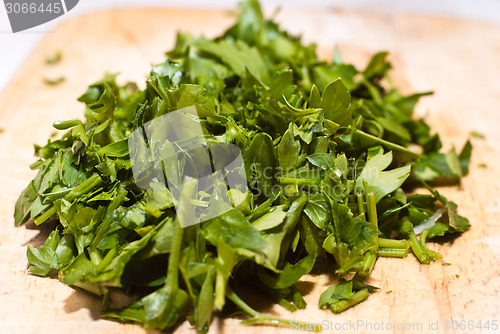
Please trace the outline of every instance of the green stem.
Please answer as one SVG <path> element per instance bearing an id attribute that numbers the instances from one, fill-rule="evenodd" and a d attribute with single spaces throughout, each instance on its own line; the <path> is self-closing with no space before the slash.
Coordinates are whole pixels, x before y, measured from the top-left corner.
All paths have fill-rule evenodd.
<path id="1" fill-rule="evenodd" d="M 76 198 L 89 192 L 93 189 L 98 186 L 102 183 L 102 180 L 98 174 L 95 174 L 74 188 L 65 196 L 66 200 L 67 200 L 71 202 L 72 201 Z"/>
<path id="2" fill-rule="evenodd" d="M 55 200 L 65 196 L 73 189 L 69 188 L 67 189 L 65 189 L 49 193 L 44 194 L 44 196 L 52 201 L 56 201 Z"/>
<path id="3" fill-rule="evenodd" d="M 178 269 L 180 260 L 182 245 L 184 229 L 180 225 L 180 224 L 177 220 L 174 222 L 175 226 L 171 242 L 171 251 L 170 251 L 166 282 L 167 288 L 171 289 L 172 293 L 178 286 Z"/>
<path id="4" fill-rule="evenodd" d="M 350 269 L 354 267 L 355 269 L 359 263 L 359 261 L 363 259 L 364 258 L 360 255 L 356 256 L 353 256 L 346 262 L 334 272 L 341 275 L 347 274 Z"/>
<path id="5" fill-rule="evenodd" d="M 360 276 L 367 277 L 371 272 L 375 264 L 379 247 L 378 242 L 378 235 L 373 238 L 375 245 L 375 249 L 371 250 L 366 254 L 359 272 Z M 364 183 L 366 195 L 367 206 L 369 221 L 378 227 L 378 222 L 375 196 L 373 192 L 368 192 L 368 186 L 365 181 Z"/>
<path id="6" fill-rule="evenodd" d="M 108 251 L 108 252 L 96 267 L 96 272 L 100 272 L 107 267 L 108 264 L 110 264 L 117 252 L 116 248 L 113 248 Z"/>
<path id="7" fill-rule="evenodd" d="M 418 239 L 413 230 L 409 232 L 409 234 L 411 246 L 412 251 L 414 254 L 422 264 L 426 264 L 430 263 L 430 259 L 425 249 Z"/>
<path id="8" fill-rule="evenodd" d="M 366 139 L 372 140 L 380 144 L 388 149 L 404 153 L 413 158 L 417 160 L 421 158 L 423 156 L 404 147 L 399 145 L 383 139 L 364 132 L 362 130 L 356 129 L 355 130 L 355 134 Z"/>
<path id="9" fill-rule="evenodd" d="M 409 248 L 411 244 L 409 241 L 405 240 L 399 240 L 383 238 L 379 237 L 378 241 L 379 245 L 379 247 L 384 248 L 409 249 L 407 248 Z"/>
<path id="10" fill-rule="evenodd" d="M 34 219 L 34 222 L 37 226 L 48 220 L 48 219 L 56 213 L 56 209 L 53 205 L 50 209 L 46 210 L 45 211 L 43 214 Z"/>
<path id="11" fill-rule="evenodd" d="M 425 246 L 427 235 L 428 237 L 429 231 L 428 229 L 424 229 L 420 234 L 419 236 L 420 238 L 421 243 Z"/>
<path id="12" fill-rule="evenodd" d="M 297 310 L 297 307 L 294 305 L 289 301 L 283 298 L 282 298 L 278 300 L 278 303 L 284 308 L 291 312 L 293 312 Z"/>
<path id="13" fill-rule="evenodd" d="M 364 206 L 363 195 L 361 194 L 357 194 L 357 199 L 359 215 L 361 215 L 365 216 L 365 210 Z"/>
<path id="14" fill-rule="evenodd" d="M 403 258 L 407 255 L 408 251 L 407 249 L 395 248 L 379 248 L 378 252 L 377 253 L 378 256 L 387 257 L 392 257 Z"/>
<path id="15" fill-rule="evenodd" d="M 377 252 L 376 250 L 372 250 L 367 252 L 361 266 L 361 268 L 358 272 L 359 275 L 364 278 L 368 277 L 371 272 L 372 271 L 377 258 Z"/>
<path id="16" fill-rule="evenodd" d="M 376 226 L 378 227 L 378 220 L 377 216 L 376 203 L 375 196 L 373 193 L 369 193 L 367 197 L 368 215 L 370 222 L 371 222 Z"/>
<path id="17" fill-rule="evenodd" d="M 367 197 L 367 200 L 368 214 L 370 222 L 373 223 L 378 229 L 378 221 L 376 203 L 375 196 L 373 192 L 370 192 Z M 375 247 L 375 255 L 379 247 L 378 236 L 378 235 L 374 237 Z M 371 268 L 372 268 L 376 259 L 376 256 L 375 258 L 369 272 L 371 272 Z"/>
<path id="18" fill-rule="evenodd" d="M 420 236 L 420 242 L 422 246 L 426 251 L 430 260 L 433 261 L 435 261 L 442 258 L 441 254 L 440 254 L 437 252 L 433 251 L 426 246 L 426 239 L 429 233 L 429 229 L 425 229 L 420 233 L 419 238 Z"/>
<path id="19" fill-rule="evenodd" d="M 301 324 L 301 328 L 309 328 L 307 323 L 289 320 L 276 317 L 269 316 L 256 311 L 243 301 L 231 288 L 227 287 L 226 292 L 226 296 L 245 313 L 252 318 L 242 321 L 243 324 L 252 325 L 267 325 L 278 326 L 290 329 L 294 326 Z M 321 331 L 321 328 L 316 328 L 316 326 L 312 326 L 311 331 Z"/>
<path id="20" fill-rule="evenodd" d="M 227 287 L 226 292 L 226 296 L 242 310 L 243 312 L 252 317 L 258 317 L 263 315 L 253 309 L 247 304 L 229 287 Z"/>
<path id="21" fill-rule="evenodd" d="M 330 309 L 335 313 L 340 313 L 345 310 L 363 301 L 368 298 L 369 294 L 369 293 L 368 289 L 364 288 L 364 289 L 360 290 L 353 294 L 353 295 L 350 299 L 346 300 L 342 300 L 330 305 Z"/>
<path id="22" fill-rule="evenodd" d="M 109 229 L 110 226 L 112 222 L 112 220 L 108 218 L 105 218 L 101 224 L 99 226 L 95 237 L 92 241 L 89 247 L 89 252 L 91 252 L 96 249 L 99 244 L 102 240 Z"/>

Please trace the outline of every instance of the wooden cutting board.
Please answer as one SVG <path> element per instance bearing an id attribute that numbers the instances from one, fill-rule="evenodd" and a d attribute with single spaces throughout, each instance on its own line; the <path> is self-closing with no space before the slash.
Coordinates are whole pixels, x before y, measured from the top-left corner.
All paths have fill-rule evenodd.
<path id="1" fill-rule="evenodd" d="M 308 303 L 306 310 L 290 313 L 277 307 L 260 306 L 265 312 L 315 323 L 329 322 L 325 332 L 348 333 L 410 333 L 433 332 L 438 321 L 439 332 L 445 332 L 446 321 L 456 320 L 467 326 L 489 323 L 491 329 L 480 332 L 494 333 L 492 321 L 500 322 L 500 148 L 500 26 L 420 16 L 365 13 L 327 9 L 320 11 L 281 11 L 276 19 L 295 34 L 302 34 L 306 42 L 317 42 L 322 57 L 330 57 L 333 46 L 338 44 L 346 60 L 363 66 L 371 53 L 384 49 L 392 53 L 395 82 L 407 92 L 435 90 L 435 95 L 424 100 L 418 107 L 418 113 L 429 121 L 433 129 L 440 133 L 447 149 L 453 146 L 461 147 L 472 129 L 486 135 L 486 140 L 473 139 L 474 148 L 470 175 L 464 179 L 461 191 L 455 186 L 439 190 L 459 204 L 460 213 L 469 218 L 473 227 L 458 239 L 429 246 L 439 251 L 450 266 L 440 264 L 420 265 L 411 254 L 405 259 L 378 259 L 370 283 L 381 288 L 366 301 L 339 315 L 317 309 L 318 296 L 333 280 L 327 275 L 308 275 L 298 285 Z M 92 13 L 66 21 L 48 35 L 33 52 L 0 96 L 0 183 L 2 188 L 0 198 L 0 333 L 145 333 L 145 329 L 133 324 L 123 324 L 100 319 L 100 299 L 64 285 L 55 279 L 34 277 L 26 272 L 26 244 L 40 246 L 47 234 L 30 224 L 15 229 L 12 216 L 15 200 L 35 173 L 27 168 L 33 161 L 33 143 L 43 144 L 53 132 L 52 121 L 83 117 L 83 106 L 76 101 L 90 83 L 101 78 L 105 72 L 120 73 L 120 82 L 132 80 L 142 83 L 152 64 L 164 61 L 164 51 L 172 48 L 177 30 L 214 37 L 234 21 L 226 12 L 158 9 L 128 9 Z M 240 325 L 236 319 L 222 320 L 215 318 L 209 333 L 285 333 L 291 330 L 268 327 L 248 327 Z M 45 59 L 60 50 L 64 53 L 62 62 L 54 66 L 45 66 Z M 195 330 L 186 321 L 176 329 L 176 333 L 191 333 Z M 54 86 L 44 84 L 43 78 L 54 79 L 65 76 L 64 83 Z M 472 333 L 480 330 L 468 327 L 455 332 Z M 254 295 L 252 303 L 264 299 Z M 486 168 L 477 167 L 481 163 L 487 164 Z"/>

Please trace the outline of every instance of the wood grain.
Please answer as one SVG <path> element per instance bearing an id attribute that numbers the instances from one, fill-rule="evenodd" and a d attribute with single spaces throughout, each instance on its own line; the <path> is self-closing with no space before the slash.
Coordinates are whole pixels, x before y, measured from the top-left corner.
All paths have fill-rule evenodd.
<path id="1" fill-rule="evenodd" d="M 333 45 L 339 45 L 347 61 L 364 66 L 369 55 L 381 49 L 390 50 L 394 64 L 394 80 L 408 92 L 434 90 L 435 94 L 418 105 L 418 114 L 425 117 L 442 137 L 446 148 L 462 146 L 470 130 L 477 130 L 486 135 L 486 140 L 473 140 L 474 148 L 470 175 L 463 180 L 462 191 L 453 186 L 439 190 L 459 204 L 460 212 L 471 220 L 473 228 L 459 238 L 430 246 L 440 252 L 451 266 L 441 264 L 421 265 L 410 255 L 405 259 L 379 259 L 369 283 L 379 286 L 380 290 L 360 305 L 338 315 L 317 308 L 318 297 L 334 278 L 319 273 L 308 275 L 298 285 L 308 303 L 307 309 L 291 314 L 277 307 L 269 308 L 263 297 L 248 295 L 249 301 L 274 314 L 315 323 L 327 321 L 330 326 L 325 332 L 348 333 L 407 333 L 438 332 L 429 330 L 428 323 L 439 321 L 440 333 L 444 333 L 444 320 L 500 320 L 500 157 L 499 153 L 500 89 L 500 27 L 490 25 L 420 16 L 379 14 L 329 10 L 300 12 L 284 10 L 276 17 L 284 27 L 319 45 L 318 50 L 323 57 L 330 57 Z M 99 319 L 100 303 L 98 298 L 64 285 L 53 278 L 39 278 L 26 273 L 26 244 L 40 245 L 48 233 L 29 224 L 21 228 L 14 228 L 12 217 L 15 199 L 35 174 L 27 167 L 34 161 L 32 143 L 44 143 L 53 132 L 52 121 L 83 117 L 83 108 L 76 100 L 90 83 L 101 78 L 105 72 L 120 73 L 120 82 L 131 80 L 143 83 L 152 63 L 163 62 L 165 51 L 172 47 L 177 30 L 213 36 L 223 31 L 233 20 L 226 12 L 155 9 L 128 9 L 93 13 L 66 21 L 41 42 L 0 96 L 0 164 L 0 327 L 2 333 L 147 333 L 141 326 Z M 209 333 L 284 333 L 290 330 L 267 327 L 244 327 L 235 319 L 223 320 L 215 318 Z M 58 66 L 45 66 L 44 60 L 59 50 L 63 50 L 63 60 Z M 47 87 L 42 78 L 56 78 L 60 76 L 67 78 L 62 85 Z M 176 333 L 191 333 L 195 330 L 186 322 L 176 328 Z M 383 326 L 393 325 L 394 330 L 370 330 L 369 324 Z M 452 332 L 472 333 L 478 331 L 466 329 Z M 406 324 L 407 329 L 397 330 L 397 324 Z M 360 327 L 354 328 L 348 324 L 359 321 Z M 478 163 L 486 163 L 488 168 L 479 168 Z"/>

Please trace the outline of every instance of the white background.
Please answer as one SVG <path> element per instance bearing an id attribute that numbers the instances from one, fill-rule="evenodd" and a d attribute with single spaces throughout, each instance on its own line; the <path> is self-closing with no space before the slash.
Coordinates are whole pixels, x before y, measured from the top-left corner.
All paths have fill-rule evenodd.
<path id="1" fill-rule="evenodd" d="M 110 8 L 147 6 L 152 7 L 216 8 L 229 9 L 234 9 L 239 0 L 178 0 L 148 0 L 144 1 L 136 0 L 80 0 L 76 7 L 65 15 L 43 25 L 21 32 L 12 34 L 5 7 L 0 3 L 0 91 L 3 89 L 31 51 L 45 34 L 49 33 L 53 27 L 62 21 L 74 16 L 93 11 Z M 434 15 L 486 22 L 500 25 L 500 0 L 328 0 L 261 0 L 263 6 L 273 8 L 279 6 L 301 8 L 319 8 L 324 7 L 354 9 L 383 12 L 399 12 Z"/>

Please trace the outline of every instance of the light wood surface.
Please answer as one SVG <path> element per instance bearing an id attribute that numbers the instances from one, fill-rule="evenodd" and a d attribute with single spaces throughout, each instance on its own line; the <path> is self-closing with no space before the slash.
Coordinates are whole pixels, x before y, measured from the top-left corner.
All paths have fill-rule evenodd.
<path id="1" fill-rule="evenodd" d="M 441 134 L 446 148 L 462 146 L 471 130 L 477 130 L 486 135 L 486 140 L 473 140 L 474 148 L 470 175 L 463 180 L 463 190 L 448 186 L 440 191 L 459 204 L 460 213 L 470 219 L 473 228 L 455 240 L 429 246 L 442 253 L 449 267 L 441 264 L 421 265 L 411 255 L 404 259 L 379 259 L 369 283 L 381 287 L 367 301 L 339 315 L 318 309 L 316 300 L 333 279 L 326 275 L 308 275 L 298 285 L 309 305 L 305 310 L 289 313 L 278 307 L 264 307 L 265 312 L 315 323 L 326 321 L 336 324 L 338 331 L 328 327 L 327 333 L 439 333 L 428 329 L 428 323 L 439 321 L 439 332 L 444 333 L 445 320 L 500 321 L 500 141 L 500 27 L 483 24 L 409 15 L 388 15 L 331 10 L 302 12 L 283 10 L 276 16 L 285 28 L 318 45 L 322 57 L 330 57 L 333 45 L 339 45 L 346 61 L 364 65 L 371 53 L 384 49 L 392 53 L 395 82 L 407 92 L 434 90 L 436 95 L 426 98 L 418 107 L 418 114 L 426 117 L 435 131 Z M 83 106 L 76 101 L 90 83 L 101 78 L 105 72 L 120 72 L 120 82 L 131 80 L 143 83 L 152 63 L 163 62 L 165 51 L 173 46 L 176 30 L 215 36 L 232 23 L 232 19 L 227 13 L 215 11 L 190 11 L 159 9 L 129 9 L 94 13 L 69 20 L 50 33 L 33 52 L 0 97 L 0 188 L 0 333 L 146 333 L 139 325 L 123 324 L 101 319 L 99 299 L 77 289 L 65 286 L 56 279 L 35 277 L 26 273 L 26 244 L 40 245 L 48 233 L 29 224 L 15 229 L 12 216 L 15 200 L 35 173 L 27 168 L 33 161 L 33 143 L 43 144 L 53 132 L 52 121 L 83 117 Z M 285 333 L 294 331 L 269 327 L 245 327 L 236 319 L 222 320 L 215 318 L 209 333 Z M 358 321 L 376 325 L 422 324 L 421 330 L 415 327 L 404 330 L 377 330 L 361 326 L 354 330 L 348 323 Z M 63 61 L 55 66 L 45 66 L 45 59 L 59 50 L 63 52 Z M 55 78 L 66 77 L 64 84 L 53 86 L 44 85 L 43 78 Z M 175 330 L 179 333 L 195 333 L 194 329 L 186 321 Z M 448 332 L 471 333 L 480 331 L 468 329 Z M 250 301 L 257 303 L 263 298 L 250 295 Z M 486 163 L 488 168 L 478 168 L 479 163 Z M 482 329 L 481 333 L 492 333 L 496 331 Z"/>

